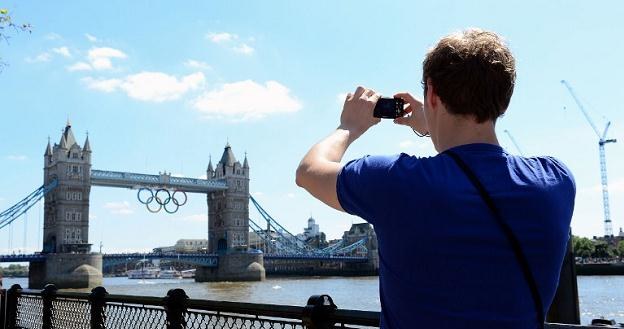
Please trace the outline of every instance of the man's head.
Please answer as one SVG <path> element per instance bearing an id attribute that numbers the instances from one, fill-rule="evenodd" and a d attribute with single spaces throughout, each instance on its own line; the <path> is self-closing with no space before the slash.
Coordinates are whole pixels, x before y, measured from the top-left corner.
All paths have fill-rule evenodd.
<path id="1" fill-rule="evenodd" d="M 422 81 L 425 88 L 425 97 L 427 97 L 427 88 L 431 88 L 450 114 L 471 117 L 478 123 L 495 120 L 504 113 L 508 106 L 513 92 L 516 74 L 515 69 L 515 59 L 501 37 L 494 33 L 477 29 L 469 29 L 464 31 L 445 36 L 427 53 L 423 63 L 423 76 Z"/>

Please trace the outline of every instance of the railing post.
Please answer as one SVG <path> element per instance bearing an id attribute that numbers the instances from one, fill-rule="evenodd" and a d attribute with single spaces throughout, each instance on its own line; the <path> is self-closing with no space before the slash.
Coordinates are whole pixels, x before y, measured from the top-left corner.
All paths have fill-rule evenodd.
<path id="1" fill-rule="evenodd" d="M 53 300 L 55 299 L 57 290 L 56 286 L 53 284 L 47 284 L 42 291 L 42 300 L 43 304 L 42 315 L 42 329 L 53 329 L 52 322 L 53 314 L 52 310 L 53 306 Z"/>
<path id="2" fill-rule="evenodd" d="M 187 306 L 186 305 L 189 298 L 183 289 L 178 288 L 176 289 L 170 289 L 164 299 L 165 308 L 166 314 L 166 323 L 167 329 L 184 329 L 186 325 L 186 321 L 184 317 L 187 310 Z"/>
<path id="3" fill-rule="evenodd" d="M 572 235 L 570 231 L 570 237 L 568 241 L 567 248 L 560 274 L 558 286 L 552 303 L 546 317 L 546 322 L 569 324 L 580 324 L 580 318 L 577 280 L 575 268 L 575 257 L 573 248 Z"/>
<path id="4" fill-rule="evenodd" d="M 108 294 L 105 288 L 101 286 L 93 288 L 89 296 L 90 308 L 90 329 L 105 329 L 105 315 L 104 310 L 106 303 L 105 298 Z"/>
<path id="5" fill-rule="evenodd" d="M 18 299 L 21 294 L 22 287 L 18 284 L 13 284 L 10 289 L 6 291 L 6 299 L 4 324 L 4 328 L 9 329 L 16 328 L 17 318 L 17 311 Z"/>
<path id="6" fill-rule="evenodd" d="M 327 329 L 334 328 L 334 323 L 331 319 L 331 316 L 337 308 L 330 296 L 326 295 L 314 295 L 309 298 L 307 304 L 304 309 L 302 318 L 304 327 L 311 329 Z"/>

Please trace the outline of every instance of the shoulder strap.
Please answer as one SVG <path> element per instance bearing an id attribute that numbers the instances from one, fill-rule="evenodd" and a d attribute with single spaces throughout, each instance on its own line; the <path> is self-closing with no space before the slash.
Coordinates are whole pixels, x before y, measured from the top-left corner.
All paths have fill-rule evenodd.
<path id="1" fill-rule="evenodd" d="M 545 320 L 543 306 L 539 291 L 534 276 L 533 276 L 527 259 L 523 252 L 520 244 L 509 225 L 505 222 L 500 212 L 489 194 L 475 174 L 461 158 L 454 152 L 448 150 L 442 153 L 449 155 L 456 163 L 459 167 L 466 175 L 478 191 L 480 195 L 491 211 L 497 223 L 500 227 L 510 243 L 517 260 L 521 268 L 523 274 L 528 284 L 534 303 L 537 315 L 538 324 L 542 329 Z"/>

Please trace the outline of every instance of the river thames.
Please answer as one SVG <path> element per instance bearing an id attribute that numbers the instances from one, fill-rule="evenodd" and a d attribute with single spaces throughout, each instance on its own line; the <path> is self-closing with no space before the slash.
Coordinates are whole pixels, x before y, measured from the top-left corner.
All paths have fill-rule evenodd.
<path id="1" fill-rule="evenodd" d="M 262 282 L 229 282 L 197 283 L 190 279 L 156 280 L 131 280 L 124 277 L 116 277 L 104 278 L 104 285 L 109 293 L 116 294 L 155 296 L 163 297 L 169 289 L 180 287 L 184 289 L 189 297 L 200 299 L 260 303 L 294 305 L 304 306 L 308 297 L 317 294 L 329 294 L 340 308 L 376 311 L 381 310 L 378 289 L 378 276 L 369 277 L 307 277 L 285 278 L 269 278 Z M 593 318 L 604 317 L 608 319 L 614 319 L 619 322 L 624 322 L 624 276 L 578 276 L 578 284 L 582 324 L 588 324 Z M 4 278 L 4 285 L 6 289 L 16 282 L 26 288 L 27 278 Z"/>

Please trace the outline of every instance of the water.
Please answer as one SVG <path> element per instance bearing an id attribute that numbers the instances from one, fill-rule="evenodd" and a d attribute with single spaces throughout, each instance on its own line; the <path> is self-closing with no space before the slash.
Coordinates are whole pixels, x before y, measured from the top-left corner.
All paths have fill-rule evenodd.
<path id="1" fill-rule="evenodd" d="M 169 289 L 180 287 L 184 289 L 191 298 L 229 301 L 293 305 L 304 306 L 309 296 L 319 294 L 329 294 L 340 308 L 380 311 L 380 304 L 378 290 L 378 277 L 359 277 L 355 278 L 327 277 L 270 278 L 262 282 L 228 282 L 196 283 L 192 279 L 174 280 L 130 280 L 124 277 L 104 278 L 104 285 L 109 293 L 154 296 L 163 297 Z M 624 323 L 624 276 L 579 276 L 578 281 L 581 316 L 581 322 L 586 325 L 593 319 L 601 316 Z M 23 287 L 27 287 L 27 278 L 4 278 L 5 288 L 17 282 Z"/>

